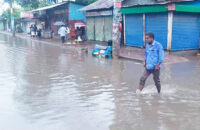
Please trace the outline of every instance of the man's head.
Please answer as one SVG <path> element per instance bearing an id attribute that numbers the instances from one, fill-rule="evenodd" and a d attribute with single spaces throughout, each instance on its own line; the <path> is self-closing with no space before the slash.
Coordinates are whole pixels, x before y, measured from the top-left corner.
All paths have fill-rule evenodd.
<path id="1" fill-rule="evenodd" d="M 152 44 L 154 40 L 154 34 L 151 32 L 147 33 L 146 34 L 146 41 L 150 44 Z"/>

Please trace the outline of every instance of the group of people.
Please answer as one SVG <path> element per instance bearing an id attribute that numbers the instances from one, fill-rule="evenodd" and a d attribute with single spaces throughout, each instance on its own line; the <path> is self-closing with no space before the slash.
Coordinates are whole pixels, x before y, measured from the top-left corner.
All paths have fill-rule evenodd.
<path id="1" fill-rule="evenodd" d="M 63 25 L 59 28 L 58 33 L 60 35 L 62 43 L 65 43 L 65 41 L 70 39 L 74 37 L 75 39 L 75 41 L 81 41 L 86 40 L 85 32 L 85 28 L 83 27 L 79 27 L 70 29 L 69 27 L 66 27 Z"/>
<path id="2" fill-rule="evenodd" d="M 75 41 L 82 41 L 86 40 L 85 29 L 85 27 L 70 28 L 65 26 L 66 25 L 63 25 L 59 28 L 58 33 L 61 38 L 62 43 L 65 43 L 66 40 L 75 39 Z M 30 28 L 30 33 L 31 37 L 36 37 L 41 38 L 42 34 L 42 29 L 38 29 L 37 25 L 35 24 L 33 25 L 31 25 Z M 50 38 L 53 38 L 53 31 L 54 30 L 50 29 Z"/>
<path id="3" fill-rule="evenodd" d="M 31 25 L 30 29 L 30 33 L 31 37 L 37 37 L 41 38 L 41 36 L 42 30 L 37 28 L 37 25 L 35 24 L 33 25 Z"/>

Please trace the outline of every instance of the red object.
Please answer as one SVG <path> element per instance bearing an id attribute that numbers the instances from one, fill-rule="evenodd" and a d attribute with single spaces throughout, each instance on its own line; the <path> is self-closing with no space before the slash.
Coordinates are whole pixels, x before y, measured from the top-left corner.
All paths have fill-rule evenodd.
<path id="1" fill-rule="evenodd" d="M 122 23 L 120 23 L 119 26 L 119 30 L 122 31 Z"/>
<path id="2" fill-rule="evenodd" d="M 69 9 L 66 9 L 66 13 L 69 13 Z"/>
<path id="3" fill-rule="evenodd" d="M 69 22 L 71 27 L 70 35 L 72 39 L 75 39 L 76 37 L 75 29 L 75 25 L 78 25 L 76 24 L 81 25 L 86 25 L 85 22 L 84 22 L 81 20 L 72 20 Z"/>
<path id="4" fill-rule="evenodd" d="M 122 2 L 116 2 L 115 4 L 115 8 L 122 8 Z"/>
<path id="5" fill-rule="evenodd" d="M 168 11 L 175 11 L 176 9 L 176 8 L 175 4 L 169 4 L 168 7 Z"/>
<path id="6" fill-rule="evenodd" d="M 34 18 L 34 16 L 32 12 L 28 12 L 24 11 L 26 12 L 21 12 L 20 16 L 21 15 L 20 17 L 23 18 Z"/>

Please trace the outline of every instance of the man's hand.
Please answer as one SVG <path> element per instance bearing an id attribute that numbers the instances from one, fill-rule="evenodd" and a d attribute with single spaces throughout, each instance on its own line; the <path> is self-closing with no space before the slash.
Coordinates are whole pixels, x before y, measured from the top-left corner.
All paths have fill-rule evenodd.
<path id="1" fill-rule="evenodd" d="M 146 69 L 146 60 L 143 64 Z"/>
<path id="2" fill-rule="evenodd" d="M 159 70 L 160 68 L 160 64 L 162 63 L 158 63 L 155 67 L 155 70 Z"/>

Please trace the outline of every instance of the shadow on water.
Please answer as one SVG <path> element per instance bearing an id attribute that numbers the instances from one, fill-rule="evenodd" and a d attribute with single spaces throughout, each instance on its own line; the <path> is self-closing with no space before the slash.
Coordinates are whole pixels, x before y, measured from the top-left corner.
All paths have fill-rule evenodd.
<path id="1" fill-rule="evenodd" d="M 111 60 L 107 59 L 90 57 L 91 55 L 87 54 L 76 48 L 64 48 L 60 45 L 55 46 L 34 42 L 30 40 L 14 39 L 8 36 L 0 35 L 0 59 L 2 64 L 0 66 L 0 102 L 1 106 L 0 129 L 62 129 L 77 130 L 81 129 L 90 130 L 104 130 L 108 129 L 115 130 L 123 130 L 136 129 L 144 130 L 148 129 L 157 130 L 179 129 L 183 130 L 194 129 L 200 129 L 199 123 L 200 119 L 199 113 L 200 107 L 200 83 L 199 79 L 200 75 L 200 60 L 191 61 L 191 62 L 163 66 L 161 75 L 162 83 L 162 93 L 158 95 L 151 76 L 148 80 L 145 88 L 141 95 L 134 93 L 138 86 L 139 79 L 144 69 L 141 64 L 133 61 L 118 59 Z"/>

